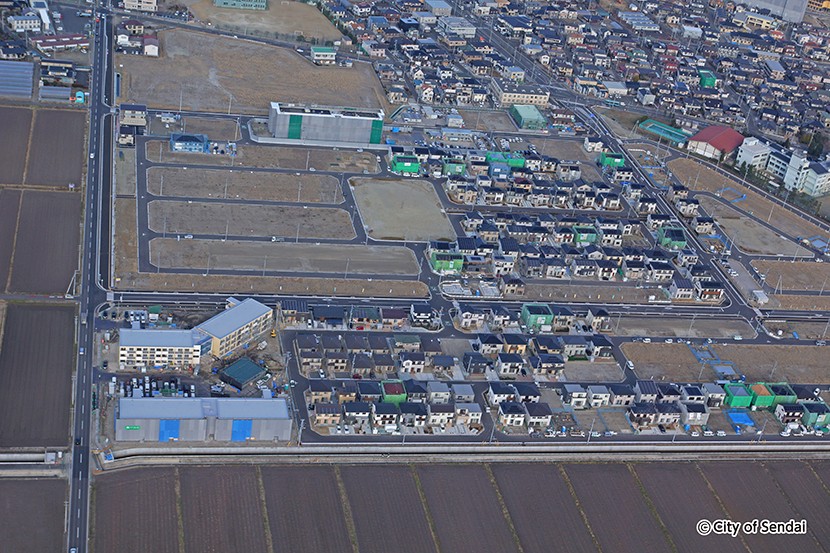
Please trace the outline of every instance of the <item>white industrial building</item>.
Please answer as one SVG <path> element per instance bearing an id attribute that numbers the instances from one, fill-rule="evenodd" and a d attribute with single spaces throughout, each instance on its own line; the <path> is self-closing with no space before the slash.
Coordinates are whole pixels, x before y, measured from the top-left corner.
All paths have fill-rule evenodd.
<path id="1" fill-rule="evenodd" d="M 299 104 L 271 102 L 269 117 L 269 131 L 275 138 L 302 141 L 317 141 L 327 143 L 337 142 L 355 144 L 379 144 L 382 137 L 384 112 L 378 109 L 314 106 Z"/>
<path id="2" fill-rule="evenodd" d="M 437 28 L 439 32 L 446 36 L 458 36 L 467 39 L 474 39 L 476 32 L 476 27 L 464 18 L 458 17 L 451 17 L 448 16 L 439 18 Z"/>
<path id="3" fill-rule="evenodd" d="M 120 329 L 119 334 L 119 365 L 123 367 L 150 367 L 181 368 L 194 367 L 200 364 L 202 356 L 210 352 L 211 337 L 204 333 L 197 330 L 163 329 Z"/>
<path id="4" fill-rule="evenodd" d="M 736 164 L 739 169 L 744 162 L 749 167 L 753 167 L 757 173 L 766 172 L 772 182 L 781 183 L 788 190 L 793 190 L 813 196 L 821 196 L 830 192 L 830 162 L 819 162 L 811 161 L 803 151 L 792 151 L 781 146 L 774 142 L 761 140 L 756 137 L 750 137 L 745 139 L 737 151 Z"/>

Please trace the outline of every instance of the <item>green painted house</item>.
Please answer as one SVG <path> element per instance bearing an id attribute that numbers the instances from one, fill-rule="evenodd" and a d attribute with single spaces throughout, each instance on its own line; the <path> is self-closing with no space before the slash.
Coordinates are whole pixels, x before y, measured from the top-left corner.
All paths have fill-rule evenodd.
<path id="1" fill-rule="evenodd" d="M 574 244 L 578 246 L 583 245 L 596 243 L 598 236 L 597 230 L 594 226 L 586 225 L 574 225 L 572 229 L 574 233 Z"/>
<path id="2" fill-rule="evenodd" d="M 750 391 L 743 383 L 731 383 L 724 386 L 726 397 L 724 401 L 724 404 L 730 407 L 743 408 L 750 408 L 752 401 L 752 396 Z"/>
<path id="3" fill-rule="evenodd" d="M 397 405 L 406 401 L 407 398 L 405 389 L 402 381 L 398 380 L 392 381 L 383 381 L 381 386 L 382 390 L 382 399 L 383 403 L 391 403 Z"/>
<path id="4" fill-rule="evenodd" d="M 699 70 L 700 84 L 700 88 L 714 88 L 716 85 L 716 77 L 711 71 L 705 70 Z"/>
<path id="5" fill-rule="evenodd" d="M 769 389 L 773 396 L 771 408 L 774 409 L 777 405 L 782 403 L 786 404 L 797 403 L 797 395 L 788 384 L 782 382 L 773 384 L 769 383 L 765 386 Z"/>
<path id="6" fill-rule="evenodd" d="M 665 248 L 674 250 L 685 249 L 687 245 L 687 241 L 683 228 L 664 226 L 658 229 L 657 238 L 657 243 Z"/>
<path id="7" fill-rule="evenodd" d="M 523 323 L 529 328 L 540 328 L 543 326 L 551 326 L 554 316 L 550 308 L 547 304 L 537 303 L 528 303 L 523 305 L 520 317 Z"/>
<path id="8" fill-rule="evenodd" d="M 825 403 L 816 401 L 817 402 L 802 402 L 801 404 L 805 409 L 804 415 L 802 418 L 802 422 L 805 426 L 815 428 L 826 428 L 830 422 L 830 409 Z"/>
<path id="9" fill-rule="evenodd" d="M 433 251 L 430 255 L 430 263 L 433 271 L 439 274 L 459 274 L 463 267 L 464 255 L 460 253 L 445 253 Z"/>
<path id="10" fill-rule="evenodd" d="M 513 118 L 519 128 L 530 130 L 541 130 L 546 128 L 547 124 L 547 120 L 535 105 L 525 105 L 513 104 L 510 109 L 510 114 Z"/>
<path id="11" fill-rule="evenodd" d="M 601 165 L 605 167 L 623 167 L 625 164 L 625 159 L 622 153 L 610 153 L 602 152 L 599 159 Z"/>
<path id="12" fill-rule="evenodd" d="M 492 151 L 488 151 L 485 158 L 487 162 L 491 164 L 496 163 L 502 163 L 507 165 L 512 168 L 520 168 L 524 167 L 525 159 L 521 154 L 500 152 Z"/>
<path id="13" fill-rule="evenodd" d="M 770 409 L 773 404 L 773 395 L 766 386 L 764 383 L 758 383 L 749 387 L 752 398 L 752 406 L 759 409 Z"/>
<path id="14" fill-rule="evenodd" d="M 442 162 L 442 174 L 446 176 L 447 175 L 457 175 L 464 174 L 466 170 L 466 163 L 462 160 L 445 158 Z"/>
<path id="15" fill-rule="evenodd" d="M 420 169 L 420 162 L 416 156 L 408 155 L 397 155 L 392 157 L 389 167 L 393 171 L 401 173 L 418 173 Z"/>

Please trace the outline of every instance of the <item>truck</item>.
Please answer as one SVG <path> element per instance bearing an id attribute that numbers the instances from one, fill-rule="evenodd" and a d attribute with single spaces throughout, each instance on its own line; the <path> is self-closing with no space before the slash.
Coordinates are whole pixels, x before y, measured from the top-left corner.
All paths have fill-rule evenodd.
<path id="1" fill-rule="evenodd" d="M 90 9 L 84 9 L 86 10 L 81 10 L 76 12 L 76 16 L 79 17 L 87 17 L 91 18 L 93 14 L 92 10 Z"/>

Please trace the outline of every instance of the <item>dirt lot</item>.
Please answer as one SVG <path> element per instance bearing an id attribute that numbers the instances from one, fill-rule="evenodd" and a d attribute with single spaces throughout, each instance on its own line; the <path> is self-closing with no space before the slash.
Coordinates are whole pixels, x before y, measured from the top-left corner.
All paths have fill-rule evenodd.
<path id="1" fill-rule="evenodd" d="M 185 240 L 179 241 L 169 238 L 151 240 L 151 261 L 163 267 L 207 268 L 207 259 L 210 254 L 210 269 L 220 269 L 318 273 L 344 273 L 348 262 L 348 275 L 375 274 L 415 275 L 419 270 L 413 252 L 409 248 L 354 245 L 324 245 L 262 242 Z"/>
<path id="2" fill-rule="evenodd" d="M 386 466 L 375 467 L 370 471 L 360 466 L 345 466 L 339 469 L 352 514 L 359 547 L 361 551 L 393 551 L 417 553 L 437 551 L 430 529 L 425 510 L 415 483 L 412 470 L 406 466 Z M 384 489 L 389 493 L 377 494 L 376 489 Z M 400 524 L 404 519 L 407 524 Z"/>
<path id="3" fill-rule="evenodd" d="M 137 232 L 136 199 L 115 198 L 115 230 L 114 261 L 116 276 L 115 287 L 118 287 L 120 278 L 129 275 L 133 282 L 138 273 L 138 253 L 136 232 Z"/>
<path id="4" fill-rule="evenodd" d="M 402 180 L 386 179 L 355 178 L 350 180 L 363 222 L 368 228 L 370 237 L 381 240 L 404 240 L 422 241 L 427 239 L 440 240 L 454 240 L 456 236 L 453 228 L 442 208 L 440 201 L 431 183 L 415 179 Z"/>
<path id="5" fill-rule="evenodd" d="M 65 447 L 68 440 L 71 391 L 71 378 L 74 362 L 74 319 L 76 310 L 74 305 L 60 305 L 10 304 L 7 309 L 2 347 L 0 351 L 0 419 L 6 422 L 0 429 L 0 448 L 26 448 Z M 32 401 L 31 395 L 20 392 L 23 383 L 28 390 L 37 390 L 38 401 Z M 48 337 L 48 347 L 43 347 L 44 337 Z"/>
<path id="6" fill-rule="evenodd" d="M 748 188 L 741 186 L 740 182 L 731 179 L 724 185 L 725 178 L 697 161 L 692 159 L 675 159 L 668 164 L 675 176 L 682 182 L 686 182 L 690 179 L 698 182 L 696 189 L 709 191 L 713 193 L 727 186 L 743 194 L 747 194 L 747 198 L 739 202 L 740 209 L 751 212 L 763 220 L 767 219 L 772 211 L 770 223 L 783 232 L 791 236 L 812 237 L 824 233 L 819 228 L 792 212 L 777 206 L 773 209 L 774 204 Z M 700 178 L 696 178 L 700 170 Z"/>
<path id="7" fill-rule="evenodd" d="M 260 31 L 272 36 L 276 33 L 291 35 L 299 33 L 309 38 L 317 37 L 325 41 L 339 39 L 341 34 L 318 9 L 311 5 L 293 1 L 270 1 L 266 10 L 244 10 L 216 7 L 211 0 L 204 0 L 189 7 L 202 21 L 210 22 L 215 26 L 233 26 L 252 31 Z"/>
<path id="8" fill-rule="evenodd" d="M 767 275 L 766 280 L 770 286 L 779 287 L 779 277 L 780 279 L 780 288 L 790 290 L 808 290 L 821 291 L 823 286 L 825 292 L 829 290 L 826 285 L 830 276 L 830 263 L 817 263 L 799 262 L 793 263 L 789 261 L 756 260 L 751 263 L 763 275 Z"/>
<path id="9" fill-rule="evenodd" d="M 483 465 L 456 466 L 432 465 L 416 467 L 417 472 L 435 528 L 442 551 L 508 552 L 518 550 L 496 496 L 496 492 Z"/>
<path id="10" fill-rule="evenodd" d="M 314 552 L 351 553 L 352 549 L 334 470 L 329 466 L 262 466 L 261 475 L 271 533 L 278 545 L 274 551 L 289 550 Z M 285 498 L 296 498 L 292 501 L 285 501 Z"/>
<path id="11" fill-rule="evenodd" d="M 236 164 L 248 167 L 275 168 L 302 170 L 312 169 L 322 171 L 353 173 L 361 173 L 366 170 L 373 174 L 378 170 L 376 158 L 372 153 L 346 150 L 335 150 L 315 148 L 310 149 L 285 147 L 265 145 L 247 145 L 239 147 L 239 154 L 236 160 Z"/>
<path id="12" fill-rule="evenodd" d="M 467 128 L 471 130 L 490 131 L 517 132 L 517 128 L 508 114 L 503 111 L 473 111 L 459 110 L 459 114 L 463 117 Z"/>
<path id="13" fill-rule="evenodd" d="M 627 336 L 651 336 L 693 338 L 731 338 L 737 334 L 747 337 L 755 336 L 755 332 L 744 320 L 699 318 L 693 320 L 692 317 L 641 317 L 629 316 L 620 318 L 619 330 L 615 334 Z M 616 319 L 612 322 L 616 331 Z"/>
<path id="14" fill-rule="evenodd" d="M 657 155 L 661 160 L 668 154 L 666 144 L 662 143 L 658 152 L 658 147 L 648 144 L 629 144 L 626 148 L 628 151 L 643 167 L 644 172 L 652 175 L 651 178 L 659 185 L 666 186 L 667 176 L 664 169 L 660 168 L 654 168 L 658 166 Z"/>
<path id="15" fill-rule="evenodd" d="M 151 108 L 177 109 L 183 92 L 185 109 L 227 112 L 230 98 L 232 113 L 266 113 L 271 101 L 316 103 L 322 105 L 380 108 L 385 106 L 385 96 L 371 64 L 357 63 L 352 68 L 318 67 L 291 50 L 184 30 L 168 30 L 159 32 L 161 58 L 147 58 L 142 56 L 116 55 L 114 63 L 123 64 L 122 75 L 123 102 L 147 103 Z M 257 87 L 249 86 L 256 80 Z"/>
<path id="16" fill-rule="evenodd" d="M 298 175 L 283 173 L 261 172 L 251 172 L 236 170 L 189 169 L 185 172 L 177 168 L 153 167 L 147 171 L 147 186 L 150 193 L 157 195 L 197 198 L 243 198 L 247 200 L 286 201 L 295 201 L 305 203 L 315 203 L 338 204 L 344 201 L 337 179 L 331 176 L 307 174 Z"/>
<path id="17" fill-rule="evenodd" d="M 211 467 L 187 467 L 179 468 L 181 495 L 181 504 L 185 549 L 191 551 L 239 551 L 264 552 L 268 550 L 263 525 L 265 520 L 255 467 L 239 466 Z"/>
<path id="18" fill-rule="evenodd" d="M 606 304 L 623 303 L 639 303 L 646 304 L 652 301 L 663 301 L 668 299 L 666 293 L 656 287 L 638 289 L 632 286 L 624 287 L 592 285 L 588 284 L 584 281 L 577 281 L 571 284 L 566 281 L 561 284 L 527 284 L 526 291 L 527 302 L 536 298 L 553 299 L 566 299 L 573 302 L 593 302 L 600 299 Z"/>
<path id="19" fill-rule="evenodd" d="M 713 216 L 717 224 L 722 228 L 725 235 L 731 242 L 733 238 L 738 248 L 747 253 L 763 255 L 775 255 L 792 256 L 797 254 L 801 257 L 814 257 L 809 251 L 788 239 L 783 239 L 780 235 L 757 222 L 744 216 L 718 199 L 696 194 L 695 198 L 699 200 L 701 207 L 708 213 Z"/>
<path id="20" fill-rule="evenodd" d="M 585 382 L 595 381 L 598 382 L 617 382 L 622 380 L 624 376 L 621 369 L 615 361 L 602 361 L 598 360 L 592 363 L 588 361 L 570 361 L 566 362 L 564 372 L 566 380 L 570 381 Z"/>
<path id="21" fill-rule="evenodd" d="M 603 551 L 668 551 L 672 548 L 661 528 L 645 500 L 637 482 L 626 465 L 606 463 L 601 465 L 585 464 L 567 464 L 563 467 L 578 498 L 596 539 Z M 616 502 L 608 501 L 608 497 L 626 497 L 625 508 L 621 508 Z"/>
<path id="22" fill-rule="evenodd" d="M 177 506 L 176 480 L 173 467 L 151 467 L 101 473 L 96 476 L 94 484 L 94 504 L 91 508 L 94 512 L 93 551 L 100 553 L 115 551 L 126 553 L 153 551 L 177 551 L 179 540 Z"/>
<path id="23" fill-rule="evenodd" d="M 135 196 L 136 192 L 136 153 L 134 149 L 120 149 L 114 159 L 115 169 L 115 189 L 117 195 L 128 195 Z"/>
<path id="24" fill-rule="evenodd" d="M 690 522 L 690 512 L 700 519 L 715 520 L 723 518 L 723 512 L 715 496 L 707 486 L 705 481 L 695 465 L 682 463 L 638 463 L 633 466 L 646 493 L 654 505 L 679 551 L 707 551 L 729 553 L 734 552 L 736 547 L 735 539 L 730 536 L 716 535 L 701 536 Z"/>
<path id="25" fill-rule="evenodd" d="M 4 189 L 0 191 L 0 289 L 5 291 L 8 281 L 15 241 L 15 237 L 18 218 L 18 214 L 22 192 L 20 190 Z"/>
<path id="26" fill-rule="evenodd" d="M 81 185 L 85 146 L 84 139 L 85 120 L 86 112 L 78 110 L 38 109 L 35 113 L 31 142 L 29 149 L 27 167 L 24 181 L 26 185 L 37 186 L 67 186 L 73 182 L 77 187 Z"/>
<path id="27" fill-rule="evenodd" d="M 770 295 L 770 299 L 778 302 L 776 308 L 784 310 L 826 310 L 830 309 L 830 295 L 819 296 L 815 295 L 780 295 Z"/>
<path id="28" fill-rule="evenodd" d="M 21 205 L 14 257 L 12 263 L 9 291 L 39 294 L 62 294 L 66 292 L 74 272 L 78 267 L 79 228 L 81 211 L 81 194 L 74 192 L 25 191 Z"/>
<path id="29" fill-rule="evenodd" d="M 3 123 L 0 129 L 0 165 L 3 169 L 0 179 L 0 184 L 8 185 L 23 184 L 25 166 L 33 113 L 31 109 L 24 108 L 0 107 L 0 119 Z"/>
<path id="30" fill-rule="evenodd" d="M 774 334 L 781 329 L 783 338 L 793 338 L 795 333 L 800 339 L 821 339 L 826 337 L 824 329 L 828 328 L 828 319 L 816 319 L 812 321 L 776 320 L 765 320 L 764 327 Z"/>
<path id="31" fill-rule="evenodd" d="M 240 138 L 239 126 L 236 121 L 227 119 L 222 119 L 191 117 L 183 117 L 183 132 L 202 134 L 206 134 L 210 140 L 219 141 L 234 141 Z"/>
<path id="32" fill-rule="evenodd" d="M 764 467 L 780 488 L 794 508 L 800 513 L 808 513 L 808 526 L 809 530 L 825 550 L 830 549 L 830 511 L 824 507 L 827 501 L 827 493 L 810 465 L 800 461 L 783 461 L 785 462 L 765 463 Z"/>
<path id="33" fill-rule="evenodd" d="M 626 343 L 620 347 L 626 358 L 634 363 L 634 369 L 638 377 L 642 379 L 649 379 L 686 382 L 698 381 L 701 365 L 686 344 L 658 344 Z M 704 372 L 704 377 L 711 377 L 715 374 L 708 367 Z"/>
<path id="34" fill-rule="evenodd" d="M 154 201 L 149 204 L 149 227 L 160 234 L 166 228 L 167 234 L 205 234 L 239 236 L 261 236 L 296 237 L 299 229 L 300 238 L 341 239 L 353 239 L 355 234 L 348 212 L 342 209 L 328 208 L 277 207 L 254 205 L 167 201 Z"/>
<path id="35" fill-rule="evenodd" d="M 68 496 L 68 484 L 65 479 L 51 478 L 26 479 L 4 478 L 0 480 L 0 518 L 4 521 L 0 526 L 0 541 L 3 545 L 3 550 L 9 552 L 60 551 L 65 548 L 64 517 L 64 502 Z"/>
<path id="36" fill-rule="evenodd" d="M 565 481 L 556 465 L 503 463 L 492 465 L 492 471 L 507 508 L 510 513 L 525 553 L 544 553 L 552 550 L 552 544 L 556 544 L 557 548 L 571 552 L 595 552 L 596 548 Z M 556 505 L 556 516 L 551 517 L 547 510 L 538 508 L 539 505 Z M 528 482 L 533 482 L 533 486 L 528 486 Z"/>

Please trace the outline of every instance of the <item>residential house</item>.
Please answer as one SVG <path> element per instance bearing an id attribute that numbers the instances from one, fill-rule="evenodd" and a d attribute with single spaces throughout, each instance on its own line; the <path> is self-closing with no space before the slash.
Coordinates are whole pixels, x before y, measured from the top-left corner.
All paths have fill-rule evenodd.
<path id="1" fill-rule="evenodd" d="M 366 402 L 351 402 L 343 405 L 344 414 L 343 415 L 343 420 L 348 424 L 369 424 L 372 410 L 370 404 Z"/>
<path id="2" fill-rule="evenodd" d="M 412 379 L 403 380 L 404 389 L 406 390 L 407 397 L 407 401 L 411 402 L 424 403 L 427 401 L 428 395 L 428 390 L 425 382 Z"/>
<path id="3" fill-rule="evenodd" d="M 567 361 L 575 358 L 586 358 L 587 356 L 588 342 L 581 336 L 569 335 L 560 337 L 563 347 L 563 356 Z"/>
<path id="4" fill-rule="evenodd" d="M 427 385 L 428 392 L 427 401 L 432 404 L 448 404 L 451 400 L 451 394 L 449 386 L 443 382 L 435 381 L 429 381 Z"/>
<path id="5" fill-rule="evenodd" d="M 399 418 L 398 408 L 396 404 L 392 403 L 372 403 L 372 424 L 376 427 L 386 427 L 397 426 Z"/>
<path id="6" fill-rule="evenodd" d="M 589 406 L 593 408 L 598 408 L 610 404 L 610 391 L 606 386 L 600 385 L 591 385 L 586 389 L 588 390 L 587 401 Z"/>
<path id="7" fill-rule="evenodd" d="M 611 384 L 609 387 L 610 396 L 609 397 L 609 405 L 614 406 L 627 406 L 633 404 L 636 396 L 634 390 L 631 386 L 624 384 Z"/>
<path id="8" fill-rule="evenodd" d="M 634 389 L 635 393 L 635 403 L 652 403 L 656 402 L 659 394 L 658 386 L 651 380 L 638 380 L 635 385 Z"/>
<path id="9" fill-rule="evenodd" d="M 587 392 L 584 387 L 578 384 L 564 384 L 563 400 L 563 404 L 570 405 L 575 409 L 583 409 L 587 407 Z"/>
<path id="10" fill-rule="evenodd" d="M 467 402 L 469 403 L 461 403 L 455 402 L 455 416 L 457 424 L 471 426 L 481 424 L 482 413 L 481 406 L 477 403 Z"/>
<path id="11" fill-rule="evenodd" d="M 511 427 L 520 426 L 524 426 L 526 421 L 526 414 L 522 404 L 512 401 L 506 401 L 498 404 L 498 422 L 505 426 Z"/>
<path id="12" fill-rule="evenodd" d="M 657 416 L 658 414 L 656 405 L 652 403 L 635 402 L 627 408 L 626 413 L 630 423 L 637 428 L 645 428 L 656 423 Z"/>
<path id="13" fill-rule="evenodd" d="M 492 366 L 492 361 L 478 352 L 465 352 L 463 359 L 463 367 L 467 374 L 472 375 L 483 375 Z"/>
<path id="14" fill-rule="evenodd" d="M 518 354 L 508 353 L 498 353 L 495 365 L 495 369 L 500 377 L 514 378 L 518 376 L 519 371 L 524 367 L 524 360 L 522 356 Z"/>
<path id="15" fill-rule="evenodd" d="M 511 386 L 505 383 L 494 381 L 489 383 L 489 387 L 486 393 L 488 403 L 494 407 L 499 404 L 506 401 L 513 401 L 515 397 L 515 389 Z"/>
<path id="16" fill-rule="evenodd" d="M 689 426 L 704 426 L 708 425 L 709 413 L 708 407 L 703 403 L 682 401 L 678 404 L 681 412 L 680 422 L 684 425 Z"/>
<path id="17" fill-rule="evenodd" d="M 525 403 L 523 405 L 526 416 L 526 420 L 528 427 L 537 428 L 546 428 L 550 426 L 552 418 L 552 411 L 550 407 L 547 403 Z"/>
<path id="18" fill-rule="evenodd" d="M 426 355 L 422 352 L 402 352 L 398 355 L 400 371 L 407 374 L 416 374 L 424 372 L 426 365 Z"/>
<path id="19" fill-rule="evenodd" d="M 671 403 L 657 403 L 655 406 L 657 411 L 656 424 L 661 424 L 669 426 L 679 423 L 681 418 L 681 410 L 676 401 Z"/>
<path id="20" fill-rule="evenodd" d="M 801 422 L 801 421 L 805 414 L 805 408 L 803 404 L 793 403 L 779 403 L 775 408 L 774 414 L 781 424 L 786 425 L 792 423 Z"/>
<path id="21" fill-rule="evenodd" d="M 314 379 L 309 379 L 309 385 L 308 400 L 310 404 L 320 404 L 331 403 L 334 397 L 334 389 L 330 382 L 326 380 Z"/>
<path id="22" fill-rule="evenodd" d="M 401 424 L 410 427 L 422 427 L 426 425 L 429 417 L 429 410 L 427 404 L 423 403 L 404 402 L 399 405 L 400 411 L 400 418 Z"/>
<path id="23" fill-rule="evenodd" d="M 522 403 L 535 403 L 540 401 L 541 397 L 541 393 L 536 383 L 534 382 L 519 381 L 512 384 L 512 387 L 515 393 L 515 401 Z"/>
<path id="24" fill-rule="evenodd" d="M 315 404 L 314 411 L 312 415 L 312 421 L 315 426 L 332 426 L 341 422 L 343 408 L 340 404 L 325 403 Z"/>

